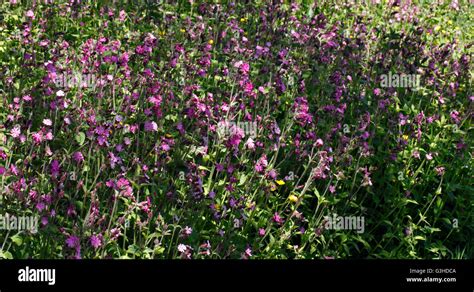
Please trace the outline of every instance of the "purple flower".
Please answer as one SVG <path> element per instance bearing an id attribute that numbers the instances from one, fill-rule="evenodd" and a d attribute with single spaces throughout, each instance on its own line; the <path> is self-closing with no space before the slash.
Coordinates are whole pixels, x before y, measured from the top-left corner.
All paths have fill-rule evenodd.
<path id="1" fill-rule="evenodd" d="M 406 116 L 400 113 L 399 116 L 399 125 L 403 125 L 402 126 L 406 124 L 408 120 L 408 116 Z"/>
<path id="2" fill-rule="evenodd" d="M 66 245 L 70 248 L 78 248 L 76 247 L 80 246 L 80 240 L 77 236 L 73 235 L 70 235 L 66 240 Z"/>
<path id="3" fill-rule="evenodd" d="M 36 208 L 38 211 L 39 212 L 43 211 L 46 207 L 44 203 L 43 202 L 39 202 L 36 204 Z"/>
<path id="4" fill-rule="evenodd" d="M 57 160 L 53 160 L 50 167 L 51 167 L 51 174 L 53 177 L 57 177 L 59 174 L 60 170 L 59 161 Z"/>
<path id="5" fill-rule="evenodd" d="M 112 228 L 110 231 L 110 236 L 112 240 L 116 240 L 121 234 L 121 232 L 119 228 Z"/>
<path id="6" fill-rule="evenodd" d="M 218 172 L 222 172 L 224 170 L 224 166 L 222 164 L 218 163 L 216 165 L 216 171 Z"/>
<path id="7" fill-rule="evenodd" d="M 267 173 L 268 177 L 269 177 L 274 180 L 275 179 L 277 178 L 277 174 L 275 170 L 273 169 L 272 169 Z"/>
<path id="8" fill-rule="evenodd" d="M 109 153 L 109 157 L 111 168 L 114 169 L 116 165 L 116 164 L 120 164 L 122 163 L 122 159 L 119 157 L 114 155 L 114 153 L 110 152 Z"/>
<path id="9" fill-rule="evenodd" d="M 266 155 L 263 155 L 257 162 L 255 166 L 255 170 L 260 173 L 264 171 L 266 168 L 268 164 L 268 162 L 266 158 Z"/>
<path id="10" fill-rule="evenodd" d="M 95 247 L 93 248 L 95 249 L 99 248 L 102 244 L 101 235 L 98 236 L 94 234 L 90 238 L 90 242 L 91 246 Z"/>
<path id="11" fill-rule="evenodd" d="M 72 158 L 78 163 L 80 163 L 84 161 L 84 159 L 83 154 L 79 151 L 78 151 L 74 153 L 73 154 Z"/>
<path id="12" fill-rule="evenodd" d="M 209 241 L 207 241 L 207 242 L 201 245 L 200 246 L 201 249 L 205 249 L 199 253 L 201 254 L 209 256 L 211 253 L 211 245 Z"/>
<path id="13" fill-rule="evenodd" d="M 450 115 L 451 119 L 457 124 L 458 124 L 462 121 L 461 120 L 459 117 L 459 112 L 455 110 L 451 112 Z"/>
<path id="14" fill-rule="evenodd" d="M 156 132 L 158 130 L 158 126 L 157 126 L 156 122 L 152 121 L 146 121 L 144 127 L 145 131 L 150 132 L 154 132 L 152 131 Z"/>

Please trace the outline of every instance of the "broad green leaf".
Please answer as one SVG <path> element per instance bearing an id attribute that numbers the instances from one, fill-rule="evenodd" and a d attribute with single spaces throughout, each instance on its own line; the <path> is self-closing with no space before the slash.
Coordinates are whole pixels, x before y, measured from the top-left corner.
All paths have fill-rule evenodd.
<path id="1" fill-rule="evenodd" d="M 84 144 L 86 136 L 85 135 L 83 132 L 78 132 L 80 133 L 76 134 L 75 139 L 81 147 Z"/>

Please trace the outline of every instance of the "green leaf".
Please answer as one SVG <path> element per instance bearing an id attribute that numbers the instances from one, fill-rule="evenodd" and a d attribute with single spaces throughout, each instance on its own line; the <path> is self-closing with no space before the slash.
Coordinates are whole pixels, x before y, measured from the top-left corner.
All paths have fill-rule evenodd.
<path id="1" fill-rule="evenodd" d="M 208 168 L 201 165 L 197 167 L 199 168 L 197 169 L 201 170 L 210 171 Z"/>
<path id="2" fill-rule="evenodd" d="M 156 249 L 155 247 L 154 253 L 157 255 L 163 254 L 165 250 L 165 248 L 163 247 L 157 247 Z"/>
<path id="3" fill-rule="evenodd" d="M 239 186 L 243 185 L 246 181 L 247 180 L 247 176 L 244 174 L 240 176 L 239 182 Z"/>
<path id="4" fill-rule="evenodd" d="M 14 244 L 15 243 L 17 246 L 21 246 L 23 242 L 22 238 L 17 234 L 15 235 L 10 238 Z"/>
<path id="5" fill-rule="evenodd" d="M 319 201 L 320 197 L 321 197 L 319 192 L 315 186 L 314 191 L 314 193 L 318 199 Z"/>
<path id="6" fill-rule="evenodd" d="M 13 259 L 13 257 L 11 253 L 7 251 L 0 251 L 0 258 L 3 259 Z"/>
<path id="7" fill-rule="evenodd" d="M 83 132 L 78 132 L 80 133 L 76 134 L 75 139 L 81 147 L 84 144 L 86 136 L 85 135 Z"/>

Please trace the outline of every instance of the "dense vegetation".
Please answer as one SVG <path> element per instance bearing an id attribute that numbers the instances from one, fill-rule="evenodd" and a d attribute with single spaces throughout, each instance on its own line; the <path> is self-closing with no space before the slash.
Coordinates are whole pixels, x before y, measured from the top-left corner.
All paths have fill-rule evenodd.
<path id="1" fill-rule="evenodd" d="M 210 1 L 25 1 L 8 0 L 0 4 L 0 215 L 38 217 L 38 230 L 0 230 L 0 258 L 279 258 L 472 258 L 474 254 L 473 130 L 472 55 L 472 4 L 461 1 Z M 363 230 L 327 228 L 327 221 L 335 216 L 363 219 Z M 405 76 L 415 82 L 400 82 Z"/>

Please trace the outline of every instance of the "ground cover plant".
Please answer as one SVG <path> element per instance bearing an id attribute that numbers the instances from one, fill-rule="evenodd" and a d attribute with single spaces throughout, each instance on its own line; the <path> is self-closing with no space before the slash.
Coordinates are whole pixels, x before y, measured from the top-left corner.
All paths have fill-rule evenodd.
<path id="1" fill-rule="evenodd" d="M 0 3 L 0 241 L 0 258 L 87 258 L 280 259 L 397 258 L 474 258 L 474 215 L 473 160 L 472 25 L 473 5 L 466 1 L 77 1 L 30 1 L 10 0 Z"/>

